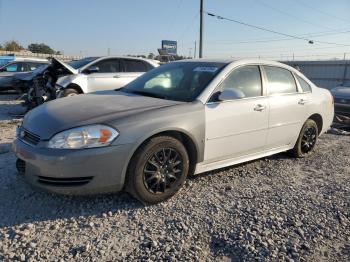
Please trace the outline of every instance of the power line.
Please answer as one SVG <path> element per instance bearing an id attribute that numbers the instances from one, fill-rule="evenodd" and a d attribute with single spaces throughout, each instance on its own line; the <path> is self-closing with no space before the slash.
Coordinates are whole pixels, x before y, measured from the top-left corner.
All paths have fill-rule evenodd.
<path id="1" fill-rule="evenodd" d="M 223 44 L 240 44 L 245 43 L 243 44 L 250 43 L 267 43 L 272 42 L 287 41 L 294 40 L 296 39 L 286 38 L 280 38 L 276 39 L 270 39 L 244 40 L 239 41 L 221 42 L 210 42 L 208 43 Z M 306 34 L 305 36 L 312 37 L 319 37 L 332 35 L 339 34 L 350 33 L 350 30 L 341 32 L 336 32 L 325 34 L 317 34 L 319 35 L 313 34 L 315 35 L 310 34 Z M 300 36 L 302 36 L 301 34 Z"/>
<path id="2" fill-rule="evenodd" d="M 174 10 L 176 11 L 172 14 L 174 14 L 172 17 L 171 21 L 168 28 L 167 27 L 167 31 L 164 35 L 170 32 L 172 32 L 172 31 L 174 24 L 175 20 L 177 19 L 174 19 L 178 17 L 177 16 L 179 13 L 180 8 L 183 2 L 183 0 L 180 0 L 178 3 L 176 8 Z M 167 37 L 163 37 L 164 40 Z"/>
<path id="3" fill-rule="evenodd" d="M 343 44 L 335 43 L 320 41 L 315 41 L 308 38 L 298 36 L 280 32 L 262 27 L 250 24 L 240 21 L 234 19 L 228 18 L 208 12 L 204 12 L 208 15 L 212 17 L 215 17 L 220 20 L 224 20 L 232 22 L 249 27 L 254 28 L 259 30 L 276 34 L 292 38 L 306 41 L 310 44 L 312 44 L 316 42 L 318 43 L 329 44 L 344 46 L 350 46 L 350 44 Z"/>
<path id="4" fill-rule="evenodd" d="M 230 41 L 223 42 L 213 41 L 208 41 L 207 43 L 223 44 L 242 43 L 256 43 L 263 42 L 261 43 L 267 42 L 284 41 L 289 40 L 293 40 L 295 39 L 287 38 L 259 38 L 257 39 L 250 39 L 246 40 Z M 338 34 L 350 33 L 350 30 L 342 31 L 341 30 L 335 31 L 334 30 L 330 31 L 329 30 L 327 31 L 318 32 L 312 33 L 308 33 L 299 35 L 299 36 L 312 37 L 319 37 L 331 35 Z"/>
<path id="5" fill-rule="evenodd" d="M 297 0 L 293 0 L 294 4 L 296 1 L 300 5 L 307 8 L 322 14 L 326 16 L 331 17 L 338 20 L 344 21 L 348 23 L 350 23 L 350 20 L 345 19 L 335 15 L 331 14 L 327 12 L 325 12 L 322 10 L 315 8 L 315 6 L 312 6 L 308 4 L 305 2 L 304 2 Z"/>
<path id="6" fill-rule="evenodd" d="M 298 20 L 301 22 L 312 25 L 317 27 L 321 27 L 329 29 L 334 30 L 334 28 L 332 28 L 322 25 L 316 24 L 312 22 L 298 17 L 290 13 L 283 10 L 279 9 L 264 2 L 260 0 L 256 0 L 253 2 L 257 2 L 257 3 L 273 10 L 277 12 L 288 16 Z"/>
<path id="7" fill-rule="evenodd" d="M 177 39 L 179 43 L 179 41 L 181 41 L 184 36 L 187 32 L 193 25 L 196 19 L 198 18 L 199 14 L 197 11 L 195 14 L 190 21 L 190 22 L 182 32 Z"/>

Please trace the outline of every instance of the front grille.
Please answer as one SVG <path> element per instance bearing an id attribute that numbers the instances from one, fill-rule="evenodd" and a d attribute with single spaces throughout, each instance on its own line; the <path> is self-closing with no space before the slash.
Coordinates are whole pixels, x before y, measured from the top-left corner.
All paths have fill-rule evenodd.
<path id="1" fill-rule="evenodd" d="M 20 132 L 19 136 L 22 141 L 23 139 L 23 141 L 33 145 L 37 145 L 38 144 L 40 140 L 40 136 L 34 134 L 24 129 L 21 129 Z"/>
<path id="2" fill-rule="evenodd" d="M 342 104 L 350 104 L 350 99 L 339 98 L 335 98 L 334 101 L 335 103 Z"/>
<path id="3" fill-rule="evenodd" d="M 51 186 L 66 187 L 71 187 L 84 185 L 88 183 L 92 180 L 93 177 L 82 177 L 62 178 L 58 178 L 50 177 L 38 176 L 38 181 L 39 183 Z"/>
<path id="4" fill-rule="evenodd" d="M 25 172 L 26 162 L 20 159 L 17 159 L 16 163 L 16 167 L 19 174 L 24 174 Z"/>

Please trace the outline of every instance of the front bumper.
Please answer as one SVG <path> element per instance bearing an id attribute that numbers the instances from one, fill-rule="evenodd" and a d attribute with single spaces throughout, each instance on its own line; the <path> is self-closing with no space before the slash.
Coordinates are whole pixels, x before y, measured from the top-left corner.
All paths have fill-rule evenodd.
<path id="1" fill-rule="evenodd" d="M 101 193 L 116 192 L 122 190 L 124 185 L 126 171 L 132 148 L 132 144 L 77 150 L 69 150 L 42 148 L 29 145 L 17 139 L 13 143 L 13 149 L 16 155 L 19 159 L 24 161 L 25 166 L 22 170 L 27 181 L 34 186 L 51 192 L 72 195 L 81 195 Z"/>

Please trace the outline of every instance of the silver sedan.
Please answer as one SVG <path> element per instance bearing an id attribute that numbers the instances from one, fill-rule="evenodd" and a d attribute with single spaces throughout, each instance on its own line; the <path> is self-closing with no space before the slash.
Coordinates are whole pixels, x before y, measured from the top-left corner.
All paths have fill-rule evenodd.
<path id="1" fill-rule="evenodd" d="M 86 194 L 126 190 L 144 203 L 155 203 L 166 200 L 180 189 L 188 175 L 196 174 L 224 167 L 286 151 L 297 157 L 305 157 L 313 152 L 318 136 L 328 129 L 333 119 L 334 107 L 330 92 L 317 87 L 298 71 L 286 65 L 277 62 L 257 60 L 189 60 L 166 64 L 150 71 L 118 91 L 111 91 L 64 98 L 44 104 L 31 111 L 25 116 L 13 146 L 18 158 L 17 168 L 32 185 L 54 192 L 68 194 Z"/>

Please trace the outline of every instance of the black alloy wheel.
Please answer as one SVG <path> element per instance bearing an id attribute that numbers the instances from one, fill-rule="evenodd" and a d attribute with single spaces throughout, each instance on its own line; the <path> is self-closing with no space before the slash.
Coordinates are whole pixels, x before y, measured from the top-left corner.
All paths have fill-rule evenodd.
<path id="1" fill-rule="evenodd" d="M 163 193 L 167 190 L 172 188 L 177 180 L 181 177 L 183 170 L 182 166 L 183 162 L 181 157 L 179 153 L 175 149 L 171 148 L 162 148 L 156 152 L 149 158 L 144 167 L 143 174 L 143 181 L 148 191 L 155 194 Z"/>
<path id="2" fill-rule="evenodd" d="M 316 145 L 319 133 L 318 127 L 315 121 L 311 119 L 308 119 L 304 124 L 301 130 L 297 141 L 296 142 L 294 148 L 289 152 L 295 157 L 302 158 L 307 156 L 311 154 L 314 150 Z"/>
<path id="3" fill-rule="evenodd" d="M 301 142 L 301 151 L 305 154 L 311 151 L 314 147 L 316 143 L 317 137 L 317 129 L 313 126 L 309 126 L 311 127 L 306 128 L 302 137 Z"/>
<path id="4" fill-rule="evenodd" d="M 125 188 L 130 194 L 145 204 L 155 204 L 164 201 L 168 199 L 177 193 L 184 183 L 189 171 L 189 157 L 186 149 L 180 140 L 169 136 L 156 136 L 144 142 L 135 153 L 130 162 L 126 179 Z"/>

